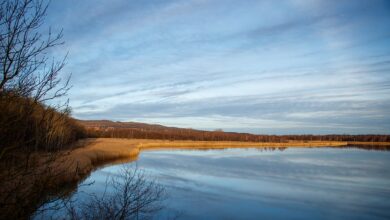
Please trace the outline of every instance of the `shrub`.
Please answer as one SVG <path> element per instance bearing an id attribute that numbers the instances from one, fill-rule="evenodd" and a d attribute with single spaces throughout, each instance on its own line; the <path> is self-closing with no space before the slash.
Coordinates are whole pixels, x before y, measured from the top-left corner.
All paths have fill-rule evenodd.
<path id="1" fill-rule="evenodd" d="M 29 98 L 24 97 L 8 92 L 2 92 L 0 95 L 0 143 L 1 157 L 12 150 L 55 150 L 63 149 L 64 147 L 85 136 L 84 128 L 71 118 L 69 108 L 65 108 L 61 110 L 50 107 Z"/>

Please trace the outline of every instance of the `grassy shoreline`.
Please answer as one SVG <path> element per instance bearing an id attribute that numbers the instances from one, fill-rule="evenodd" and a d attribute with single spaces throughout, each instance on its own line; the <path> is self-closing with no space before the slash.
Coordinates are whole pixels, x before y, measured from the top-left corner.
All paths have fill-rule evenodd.
<path id="1" fill-rule="evenodd" d="M 264 142 L 244 142 L 222 141 L 177 141 L 163 140 L 141 139 L 98 138 L 94 139 L 85 139 L 80 141 L 74 146 L 72 150 L 62 154 L 55 163 L 54 167 L 64 174 L 56 182 L 60 184 L 79 182 L 87 177 L 91 172 L 104 166 L 115 164 L 121 164 L 137 160 L 142 151 L 163 150 L 181 150 L 202 149 L 200 150 L 213 149 L 240 148 L 262 148 L 266 149 L 273 148 L 308 148 L 327 147 L 342 148 L 350 146 L 378 146 L 378 149 L 390 149 L 390 142 L 347 142 L 325 141 L 291 141 L 286 143 Z"/>
<path id="2" fill-rule="evenodd" d="M 140 139 L 128 139 L 106 138 L 98 138 L 94 139 L 87 139 L 80 141 L 74 150 L 70 151 L 66 157 L 69 162 L 71 168 L 76 166 L 81 173 L 88 173 L 104 164 L 123 159 L 136 159 L 143 150 L 161 150 L 184 149 L 213 149 L 236 148 L 244 148 L 295 147 L 339 147 L 345 147 L 349 145 L 356 145 L 369 146 L 373 145 L 384 146 L 390 146 L 390 142 L 348 142 L 326 141 L 292 141 L 284 143 L 266 142 L 244 142 L 222 141 L 178 141 L 162 140 Z"/>
<path id="3" fill-rule="evenodd" d="M 34 174 L 32 180 L 30 175 L 17 175 L 17 178 L 10 178 L 5 182 L 0 190 L 0 194 L 7 191 L 11 186 L 19 184 L 22 189 L 19 193 L 23 199 L 27 193 L 34 192 L 35 183 L 38 184 L 44 183 L 43 192 L 44 197 L 55 197 L 76 190 L 79 183 L 85 179 L 95 170 L 108 165 L 125 163 L 137 160 L 138 156 L 142 151 L 161 150 L 185 150 L 198 149 L 202 150 L 215 149 L 238 148 L 257 148 L 261 149 L 280 148 L 303 148 L 326 147 L 343 148 L 349 145 L 354 145 L 369 146 L 362 148 L 371 149 L 390 149 L 390 142 L 375 143 L 378 148 L 372 147 L 373 142 L 342 142 L 328 141 L 324 142 L 316 141 L 293 141 L 284 143 L 266 142 L 244 142 L 222 141 L 181 141 L 138 139 L 96 138 L 98 139 L 84 139 L 79 141 L 68 150 L 53 153 L 43 152 L 38 152 L 31 155 L 28 169 L 24 172 Z M 0 177 L 7 177 L 7 172 L 12 174 L 12 171 L 3 170 Z M 41 197 L 36 200 L 30 200 L 40 204 Z M 13 208 L 7 207 L 11 210 Z"/>

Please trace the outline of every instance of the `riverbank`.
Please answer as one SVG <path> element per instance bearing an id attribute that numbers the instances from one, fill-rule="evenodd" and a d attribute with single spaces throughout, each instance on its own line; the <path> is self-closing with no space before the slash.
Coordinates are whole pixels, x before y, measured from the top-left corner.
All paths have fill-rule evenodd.
<path id="1" fill-rule="evenodd" d="M 374 145 L 383 146 L 390 146 L 390 142 L 347 142 L 325 141 L 293 141 L 281 143 L 269 142 L 244 142 L 222 141 L 179 141 L 161 140 L 139 139 L 126 139 L 104 138 L 99 138 L 95 139 L 86 139 L 79 142 L 75 149 L 68 153 L 65 160 L 68 163 L 63 163 L 63 159 L 60 164 L 66 164 L 66 167 L 75 168 L 76 166 L 80 175 L 88 173 L 102 165 L 120 160 L 132 160 L 137 158 L 141 151 L 146 150 L 182 149 L 213 149 L 236 148 L 268 148 L 307 147 L 345 147 L 351 145 L 355 145 L 370 146 Z"/>
<path id="2" fill-rule="evenodd" d="M 60 197 L 64 197 L 66 193 L 74 191 L 77 187 L 78 183 L 87 177 L 91 172 L 104 166 L 129 162 L 136 160 L 142 151 L 180 149 L 184 150 L 193 149 L 199 149 L 203 150 L 214 149 L 239 148 L 280 149 L 297 147 L 302 148 L 325 147 L 343 148 L 349 145 L 356 145 L 361 146 L 366 149 L 390 149 L 390 143 L 386 142 L 345 142 L 293 141 L 284 143 L 264 142 L 199 141 L 175 141 L 165 140 L 131 139 L 99 138 L 95 139 L 83 139 L 67 150 L 53 153 L 43 152 L 24 156 L 21 152 L 19 161 L 27 161 L 21 165 L 12 169 L 1 169 L 0 178 L 3 179 L 0 189 L 1 199 L 6 199 L 9 204 L 0 208 L 0 211 L 5 212 L 11 210 L 15 210 L 15 204 L 18 208 L 22 202 L 26 203 L 23 209 L 27 213 L 33 212 L 40 204 L 44 204 L 47 199 Z M 13 199 L 7 199 L 8 196 Z"/>
<path id="3" fill-rule="evenodd" d="M 286 148 L 297 147 L 301 148 L 324 147 L 331 147 L 340 148 L 352 145 L 371 146 L 374 144 L 381 148 L 390 146 L 390 142 L 356 142 L 316 141 L 293 141 L 280 143 L 270 142 L 244 142 L 222 141 L 178 141 L 162 140 L 140 139 L 95 138 L 97 139 L 85 139 L 80 141 L 69 150 L 57 153 L 55 155 L 47 154 L 36 154 L 34 158 L 39 158 L 38 167 L 41 166 L 53 170 L 58 174 L 55 182 L 74 182 L 84 178 L 92 171 L 108 164 L 129 162 L 137 159 L 140 153 L 147 150 L 170 150 L 181 149 L 185 150 L 192 149 L 215 149 L 238 148 L 262 148 L 266 149 L 273 148 Z"/>

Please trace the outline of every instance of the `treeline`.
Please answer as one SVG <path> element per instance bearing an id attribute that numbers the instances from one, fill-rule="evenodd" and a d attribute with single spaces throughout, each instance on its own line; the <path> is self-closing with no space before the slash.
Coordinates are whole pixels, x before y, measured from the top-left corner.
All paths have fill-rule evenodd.
<path id="1" fill-rule="evenodd" d="M 69 117 L 70 112 L 66 102 L 61 106 L 49 105 L 59 98 L 64 97 L 70 88 L 69 82 L 70 76 L 61 76 L 61 71 L 65 64 L 66 56 L 59 59 L 51 57 L 51 53 L 56 46 L 63 44 L 61 31 L 56 34 L 49 29 L 46 33 L 42 28 L 48 7 L 48 2 L 44 0 L 14 0 L 12 1 L 0 1 L 0 124 L 0 159 L 12 151 L 29 150 L 48 150 L 61 149 L 84 135 L 83 128 Z"/>
<path id="2" fill-rule="evenodd" d="M 80 121 L 86 128 L 88 137 L 121 138 L 155 139 L 176 140 L 185 140 L 208 141 L 235 141 L 258 142 L 277 142 L 300 141 L 351 141 L 374 142 L 385 142 L 390 141 L 390 135 L 258 135 L 246 133 L 224 132 L 222 130 L 212 131 L 207 131 L 192 129 L 185 129 L 146 124 L 141 123 L 129 122 L 96 121 L 95 121 Z"/>
<path id="3" fill-rule="evenodd" d="M 0 146 L 1 154 L 3 155 L 13 150 L 56 150 L 61 149 L 77 140 L 86 136 L 85 129 L 69 116 L 69 109 L 59 110 L 45 105 L 30 98 L 21 96 L 10 92 L 0 92 Z"/>

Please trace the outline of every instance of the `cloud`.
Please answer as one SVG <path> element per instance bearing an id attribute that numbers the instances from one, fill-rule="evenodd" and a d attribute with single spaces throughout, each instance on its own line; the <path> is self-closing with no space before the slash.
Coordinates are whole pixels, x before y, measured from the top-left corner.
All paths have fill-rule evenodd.
<path id="1" fill-rule="evenodd" d="M 64 26 L 67 44 L 58 53 L 69 50 L 70 54 L 66 71 L 73 73 L 73 88 L 69 96 L 75 117 L 85 119 L 135 120 L 187 127 L 212 129 L 217 128 L 240 131 L 288 133 L 326 133 L 336 131 L 342 133 L 355 133 L 390 132 L 389 102 L 390 86 L 390 62 L 389 45 L 386 40 L 390 33 L 388 6 L 384 7 L 385 1 L 377 0 L 373 3 L 342 1 L 239 1 L 172 0 L 168 1 L 153 0 L 149 1 L 72 1 L 54 1 L 49 16 L 49 23 L 56 23 L 56 27 Z"/>

